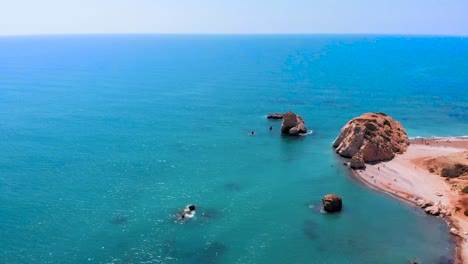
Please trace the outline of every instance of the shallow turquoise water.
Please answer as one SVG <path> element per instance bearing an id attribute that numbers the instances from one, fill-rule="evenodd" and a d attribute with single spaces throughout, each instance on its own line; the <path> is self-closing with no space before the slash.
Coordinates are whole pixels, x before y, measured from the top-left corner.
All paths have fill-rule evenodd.
<path id="1" fill-rule="evenodd" d="M 444 223 L 384 194 L 371 190 L 354 179 L 330 147 L 342 126 L 351 118 L 369 111 L 385 112 L 403 123 L 410 136 L 459 136 L 468 134 L 468 38 L 357 36 L 57 36 L 53 37 L 0 37 L 0 263 L 404 263 L 411 258 L 427 263 L 448 263 L 455 249 Z M 266 120 L 267 113 L 292 110 L 302 115 L 313 135 L 290 139 L 279 135 L 280 122 Z M 318 209 L 323 194 L 338 193 L 344 198 L 344 211 L 338 215 L 321 214 Z M 196 220 L 181 224 L 173 221 L 169 216 L 188 203 L 199 205 Z M 253 129 L 257 136 L 247 135 Z"/>

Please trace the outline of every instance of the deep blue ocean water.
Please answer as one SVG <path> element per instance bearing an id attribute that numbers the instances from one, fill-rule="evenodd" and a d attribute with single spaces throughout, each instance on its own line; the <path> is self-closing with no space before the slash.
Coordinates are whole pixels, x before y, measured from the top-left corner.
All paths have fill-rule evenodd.
<path id="1" fill-rule="evenodd" d="M 468 39 L 454 37 L 337 36 L 222 36 L 132 35 L 84 36 L 0 37 L 0 215 L 0 263 L 406 263 L 410 258 L 426 263 L 446 263 L 453 257 L 454 247 L 444 222 L 389 196 L 370 189 L 354 179 L 330 145 L 348 119 L 370 111 L 385 112 L 401 122 L 410 136 L 468 136 Z M 266 120 L 267 113 L 289 111 L 300 114 L 314 134 L 297 138 L 282 137 L 279 133 L 281 122 Z M 322 195 L 335 192 L 344 198 L 344 210 L 338 214 L 324 214 L 319 211 Z M 195 220 L 176 223 L 170 216 L 189 203 L 199 206 Z M 257 136 L 248 136 L 253 129 Z"/>

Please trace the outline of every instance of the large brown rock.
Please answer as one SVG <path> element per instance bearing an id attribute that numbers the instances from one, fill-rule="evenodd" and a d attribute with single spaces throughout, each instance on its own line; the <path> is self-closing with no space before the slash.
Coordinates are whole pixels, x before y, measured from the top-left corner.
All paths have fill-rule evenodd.
<path id="1" fill-rule="evenodd" d="M 289 111 L 283 115 L 283 117 L 281 131 L 284 134 L 293 135 L 297 135 L 300 133 L 307 133 L 307 129 L 305 126 L 304 120 L 298 115 L 294 114 L 293 112 Z"/>
<path id="2" fill-rule="evenodd" d="M 337 212 L 341 210 L 342 208 L 342 198 L 334 194 L 326 194 L 322 199 L 323 207 L 326 212 Z"/>
<path id="3" fill-rule="evenodd" d="M 409 144 L 408 136 L 401 124 L 385 114 L 381 113 L 366 113 L 359 117 L 353 119 L 346 124 L 341 130 L 340 134 L 334 141 L 333 146 L 339 155 L 349 158 L 358 157 L 365 162 L 375 162 L 389 160 L 395 156 L 395 153 L 401 153 L 405 152 Z"/>

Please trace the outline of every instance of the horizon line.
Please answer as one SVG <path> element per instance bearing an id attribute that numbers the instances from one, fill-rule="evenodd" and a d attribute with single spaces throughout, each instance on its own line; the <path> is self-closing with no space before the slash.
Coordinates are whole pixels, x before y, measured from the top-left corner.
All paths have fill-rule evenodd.
<path id="1" fill-rule="evenodd" d="M 233 32 L 229 33 L 209 32 L 192 33 L 184 32 L 165 33 L 161 32 L 87 32 L 89 33 L 84 32 L 80 33 L 34 33 L 4 34 L 0 34 L 0 37 L 17 37 L 40 36 L 87 36 L 110 35 L 162 35 L 185 36 L 255 36 L 273 36 L 277 35 L 290 36 L 324 35 L 326 35 L 365 36 L 398 36 L 403 37 L 407 36 L 428 37 L 461 37 L 463 38 L 468 37 L 468 35 L 444 34 L 407 33 L 319 33 L 305 32 L 275 33 L 257 32 L 251 33 Z"/>

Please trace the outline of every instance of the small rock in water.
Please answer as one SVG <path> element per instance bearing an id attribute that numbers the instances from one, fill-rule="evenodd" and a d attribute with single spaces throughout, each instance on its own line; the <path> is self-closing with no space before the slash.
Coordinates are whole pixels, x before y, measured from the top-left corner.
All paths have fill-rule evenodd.
<path id="1" fill-rule="evenodd" d="M 238 184 L 234 183 L 229 183 L 225 185 L 225 188 L 229 190 L 236 191 L 240 191 L 241 189 L 241 188 Z"/>
<path id="2" fill-rule="evenodd" d="M 117 225 L 126 223 L 128 221 L 128 217 L 126 216 L 121 215 L 117 215 L 112 218 L 112 223 Z"/>
<path id="3" fill-rule="evenodd" d="M 268 115 L 267 118 L 268 119 L 282 119 L 284 114 L 280 113 L 272 113 Z"/>
<path id="4" fill-rule="evenodd" d="M 336 212 L 341 211 L 342 207 L 342 198 L 334 194 L 326 194 L 322 199 L 323 207 L 326 212 Z"/>

